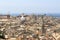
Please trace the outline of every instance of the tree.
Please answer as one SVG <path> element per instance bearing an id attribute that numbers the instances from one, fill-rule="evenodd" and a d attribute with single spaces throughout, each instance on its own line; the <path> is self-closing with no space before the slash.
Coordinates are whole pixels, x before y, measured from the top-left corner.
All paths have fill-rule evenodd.
<path id="1" fill-rule="evenodd" d="M 5 39 L 4 34 L 4 32 L 2 31 L 0 31 L 0 38 Z"/>

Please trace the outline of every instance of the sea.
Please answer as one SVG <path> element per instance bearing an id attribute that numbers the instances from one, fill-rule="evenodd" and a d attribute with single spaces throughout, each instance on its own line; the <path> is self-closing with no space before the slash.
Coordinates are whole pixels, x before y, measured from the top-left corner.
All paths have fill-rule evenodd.
<path id="1" fill-rule="evenodd" d="M 60 18 L 60 13 L 46 13 L 48 14 L 44 13 L 35 13 L 33 14 L 38 15 L 42 14 L 42 15 L 46 14 L 47 16 L 51 16 L 55 17 Z M 13 16 L 17 16 L 21 14 L 22 13 L 12 13 L 9 15 Z M 24 13 L 29 15 L 33 13 Z M 5 15 L 4 13 L 3 15 Z"/>
<path id="2" fill-rule="evenodd" d="M 49 16 L 58 17 L 60 17 L 60 13 L 53 13 L 51 14 L 49 13 L 45 15 Z M 17 16 L 21 14 L 15 13 L 16 14 L 13 13 L 9 15 L 13 16 Z M 41 14 L 37 14 L 35 15 L 39 15 Z"/>

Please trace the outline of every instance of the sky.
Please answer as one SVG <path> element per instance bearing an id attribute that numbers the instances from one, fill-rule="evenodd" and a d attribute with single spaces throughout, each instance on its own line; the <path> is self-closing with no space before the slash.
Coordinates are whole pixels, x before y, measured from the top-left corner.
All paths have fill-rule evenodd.
<path id="1" fill-rule="evenodd" d="M 0 0 L 0 14 L 4 14 L 8 13 L 12 14 L 10 13 L 60 13 L 60 0 Z"/>

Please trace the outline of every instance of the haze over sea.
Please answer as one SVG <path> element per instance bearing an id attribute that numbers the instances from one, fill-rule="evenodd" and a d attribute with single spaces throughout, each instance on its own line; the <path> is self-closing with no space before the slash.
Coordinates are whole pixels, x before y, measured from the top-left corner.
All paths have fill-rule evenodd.
<path id="1" fill-rule="evenodd" d="M 11 14 L 12 16 L 16 16 L 22 13 L 30 14 L 34 13 L 35 14 L 46 14 L 52 16 L 60 17 L 60 0 L 0 0 L 0 14 L 4 14 L 8 13 Z M 9 12 L 10 12 L 11 13 L 9 13 Z"/>

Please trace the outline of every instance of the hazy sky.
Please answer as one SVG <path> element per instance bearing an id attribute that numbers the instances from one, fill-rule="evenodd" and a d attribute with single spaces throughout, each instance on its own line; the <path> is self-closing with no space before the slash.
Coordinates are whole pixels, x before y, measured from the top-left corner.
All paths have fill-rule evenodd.
<path id="1" fill-rule="evenodd" d="M 0 13 L 9 13 L 7 12 L 14 13 L 60 13 L 60 0 L 0 0 Z"/>

